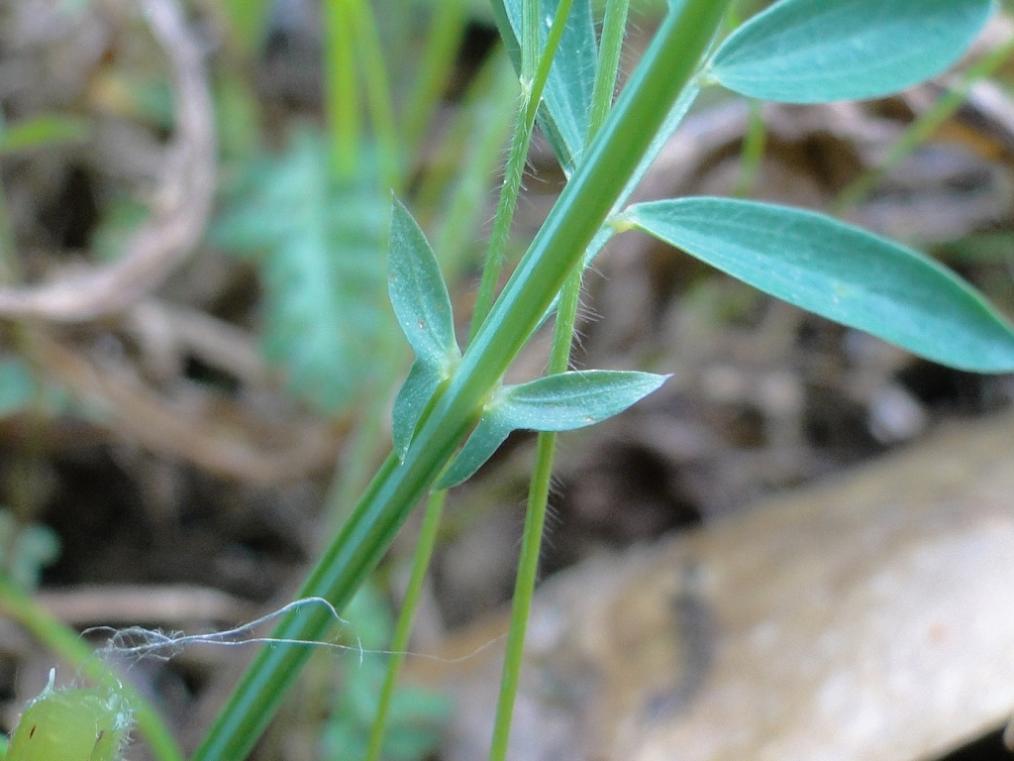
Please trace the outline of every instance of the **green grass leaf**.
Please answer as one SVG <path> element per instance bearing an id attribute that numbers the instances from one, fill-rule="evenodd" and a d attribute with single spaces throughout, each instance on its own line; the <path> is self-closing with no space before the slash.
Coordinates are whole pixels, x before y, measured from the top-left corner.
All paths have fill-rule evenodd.
<path id="1" fill-rule="evenodd" d="M 503 387 L 486 406 L 479 423 L 440 482 L 439 488 L 449 488 L 468 479 L 487 461 L 513 430 L 523 429 L 544 432 L 556 432 L 573 430 L 589 426 L 620 413 L 661 386 L 669 376 L 639 372 L 638 371 L 574 371 L 550 375 L 525 384 Z"/>
<path id="2" fill-rule="evenodd" d="M 539 121 L 561 164 L 570 171 L 577 165 L 584 149 L 587 134 L 597 60 L 597 47 L 590 0 L 575 0 L 570 10 L 568 22 L 552 65 L 543 98 L 543 107 L 540 111 Z M 516 42 L 520 37 L 522 0 L 503 0 L 509 24 L 509 29 L 500 28 L 503 36 L 511 35 Z M 540 19 L 553 19 L 559 0 L 541 0 Z M 548 34 L 548 27 L 541 25 L 540 38 L 543 45 Z M 518 49 L 507 46 L 510 52 L 517 55 Z M 514 60 L 516 69 L 519 60 Z"/>
<path id="3" fill-rule="evenodd" d="M 89 137 L 90 129 L 88 122 L 78 117 L 56 114 L 46 114 L 3 126 L 0 130 L 0 156 L 36 149 L 52 148 L 57 145 L 84 141 Z"/>
<path id="4" fill-rule="evenodd" d="M 1006 372 L 1014 370 L 1014 328 L 986 302 L 976 290 L 935 261 L 897 243 L 817 213 L 763 203 L 717 198 L 691 198 L 638 204 L 629 208 L 615 223 L 622 229 L 638 228 L 763 291 L 809 311 L 851 327 L 861 329 L 933 361 L 961 369 L 982 372 Z"/>
<path id="5" fill-rule="evenodd" d="M 790 103 L 810 103 L 882 97 L 933 77 L 953 65 L 965 52 L 984 25 L 992 8 L 992 0 L 782 0 L 746 22 L 724 42 L 711 61 L 711 75 L 727 88 L 751 97 Z"/>

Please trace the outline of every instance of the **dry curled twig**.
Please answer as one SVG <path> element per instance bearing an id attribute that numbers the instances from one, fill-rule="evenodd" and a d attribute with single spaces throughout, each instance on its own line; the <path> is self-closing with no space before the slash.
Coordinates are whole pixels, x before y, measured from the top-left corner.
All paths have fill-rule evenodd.
<path id="1" fill-rule="evenodd" d="M 190 34 L 176 0 L 143 0 L 145 15 L 155 37 L 165 51 L 171 66 L 177 128 L 168 153 L 151 219 L 130 238 L 123 256 L 113 263 L 72 275 L 66 274 L 48 282 L 30 286 L 0 288 L 0 317 L 28 317 L 57 322 L 82 322 L 104 318 L 122 311 L 159 286 L 188 255 L 200 238 L 210 211 L 216 176 L 216 150 L 212 100 L 199 46 Z"/>
<path id="2" fill-rule="evenodd" d="M 219 416 L 211 414 L 213 406 L 226 404 L 225 400 L 203 399 L 196 403 L 163 398 L 124 367 L 97 363 L 40 330 L 32 330 L 29 355 L 48 378 L 54 379 L 75 396 L 107 416 L 105 421 L 110 429 L 151 451 L 187 461 L 208 472 L 258 485 L 267 485 L 299 479 L 330 466 L 337 455 L 339 438 L 333 426 L 319 423 L 280 427 L 245 416 L 238 420 L 224 410 Z M 253 445 L 253 441 L 274 443 Z"/>

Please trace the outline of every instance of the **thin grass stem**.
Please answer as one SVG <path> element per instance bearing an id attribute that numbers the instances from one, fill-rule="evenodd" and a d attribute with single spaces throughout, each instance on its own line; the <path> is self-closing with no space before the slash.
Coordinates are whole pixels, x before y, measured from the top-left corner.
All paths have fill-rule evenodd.
<path id="1" fill-rule="evenodd" d="M 554 463 L 557 433 L 547 432 L 538 435 L 534 472 L 530 485 L 522 545 L 512 601 L 511 616 L 489 757 L 490 761 L 505 761 L 509 745 L 510 733 L 523 664 L 525 639 L 536 584 Z M 628 8 L 627 0 L 611 0 L 607 6 L 593 94 L 588 140 L 592 141 L 603 125 L 611 107 L 619 66 Z M 565 372 L 569 366 L 581 290 L 582 268 L 577 264 L 565 282 L 558 305 L 548 369 L 549 374 Z"/>
<path id="2" fill-rule="evenodd" d="M 526 0 L 524 7 L 524 53 L 522 61 L 522 87 L 525 98 L 520 109 L 508 160 L 507 178 L 502 189 L 493 229 L 495 234 L 498 229 L 508 230 L 516 206 L 537 105 L 547 78 L 550 64 L 560 39 L 571 0 L 561 3 L 552 31 L 542 60 L 536 64 L 538 44 L 538 0 Z M 432 553 L 446 496 L 446 490 L 431 492 L 416 549 L 409 589 L 401 609 L 391 649 L 396 652 L 405 651 L 411 632 L 419 597 Z M 367 761 L 379 759 L 391 701 L 397 682 L 403 658 L 392 655 L 386 674 L 377 714 L 371 729 Z M 496 284 L 502 261 L 502 250 L 500 257 L 486 256 L 482 282 Z M 484 317 L 488 309 L 488 305 L 475 311 L 473 325 Z M 492 303 L 491 291 L 486 301 Z M 530 78 L 526 76 L 526 71 L 533 72 Z"/>
<path id="3" fill-rule="evenodd" d="M 367 0 L 350 0 L 350 10 L 354 19 L 366 95 L 377 144 L 377 152 L 383 191 L 400 192 L 403 182 L 401 146 L 395 119 L 389 78 L 385 58 L 375 17 L 370 4 Z"/>
<path id="4" fill-rule="evenodd" d="M 589 123 L 589 132 L 591 137 L 598 132 L 604 122 L 612 103 L 618 74 L 629 8 L 629 0 L 607 0 L 603 21 L 599 50 L 599 55 L 594 82 Z"/>
<path id="5" fill-rule="evenodd" d="M 546 220 L 463 355 L 455 374 L 438 394 L 432 413 L 418 431 L 402 462 L 392 453 L 385 461 L 361 497 L 355 509 L 302 585 L 298 596 L 324 597 L 341 610 L 387 551 L 407 517 L 445 467 L 475 421 L 478 412 L 540 322 L 605 221 L 680 94 L 691 81 L 730 0 L 685 0 L 673 5 L 584 158 L 559 197 Z M 247 757 L 311 654 L 304 648 L 265 648 L 260 650 L 194 755 L 192 761 L 236 761 Z M 273 634 L 279 639 L 321 639 L 334 622 L 319 611 L 302 610 L 289 613 Z"/>
<path id="6" fill-rule="evenodd" d="M 323 5 L 325 49 L 324 55 L 325 105 L 330 141 L 332 166 L 337 176 L 344 179 L 354 177 L 357 172 L 361 134 L 359 96 L 356 76 L 354 30 L 355 24 L 347 0 L 325 0 Z"/>
<path id="7" fill-rule="evenodd" d="M 508 749 L 510 733 L 523 662 L 525 640 L 536 583 L 555 455 L 556 433 L 539 433 L 537 440 L 536 459 L 530 486 L 521 548 L 511 608 L 511 616 L 489 757 L 490 761 L 505 761 Z M 552 374 L 565 371 L 568 366 L 580 293 L 581 273 L 579 264 L 571 274 L 564 288 L 558 308 L 548 372 Z"/>
<path id="8" fill-rule="evenodd" d="M 536 0 L 526 0 L 524 11 L 525 26 L 522 30 L 522 104 L 515 121 L 501 190 L 491 230 L 487 253 L 474 308 L 469 338 L 474 338 L 479 327 L 488 314 L 493 302 L 503 266 L 512 223 L 520 191 L 536 116 L 552 63 L 565 27 L 572 0 L 562 0 L 557 7 L 540 60 L 536 64 L 531 49 L 533 38 L 538 38 L 537 11 L 535 15 L 535 27 L 529 28 L 527 24 L 532 13 L 530 6 L 538 6 Z M 530 61 L 527 68 L 532 72 L 531 79 L 526 78 L 525 57 Z"/>
<path id="9" fill-rule="evenodd" d="M 428 500 L 413 557 L 411 574 L 397 622 L 393 638 L 389 648 L 394 653 L 389 656 L 388 666 L 379 700 L 377 713 L 371 728 L 366 761 L 379 761 L 393 697 L 407 650 L 424 583 L 438 535 L 446 497 L 446 490 L 433 491 Z"/>
<path id="10" fill-rule="evenodd" d="M 405 127 L 404 136 L 407 155 L 415 155 L 428 127 L 437 103 L 441 96 L 462 39 L 467 19 L 468 0 L 442 0 L 434 5 L 431 20 L 427 32 L 427 44 L 421 59 L 418 78 L 412 92 L 405 115 Z"/>

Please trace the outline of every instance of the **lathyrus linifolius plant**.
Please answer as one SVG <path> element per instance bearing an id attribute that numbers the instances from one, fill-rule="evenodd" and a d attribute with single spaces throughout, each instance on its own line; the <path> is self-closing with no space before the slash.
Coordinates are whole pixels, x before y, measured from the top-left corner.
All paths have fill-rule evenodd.
<path id="1" fill-rule="evenodd" d="M 672 0 L 655 36 L 602 123 L 593 129 L 595 74 L 601 51 L 590 0 L 573 0 L 539 107 L 539 123 L 569 181 L 490 311 L 463 348 L 458 341 L 448 293 L 433 251 L 405 204 L 393 204 L 387 281 L 395 315 L 416 359 L 394 405 L 392 451 L 300 590 L 300 596 L 321 596 L 344 608 L 383 556 L 413 508 L 431 487 L 452 485 L 474 473 L 514 428 L 554 432 L 589 425 L 618 413 L 665 382 L 665 375 L 612 371 L 564 372 L 510 387 L 501 383 L 505 371 L 552 310 L 565 283 L 616 235 L 633 229 L 647 233 L 773 296 L 853 328 L 863 330 L 931 360 L 973 372 L 1014 372 L 1014 328 L 977 291 L 945 268 L 912 249 L 818 213 L 752 201 L 706 197 L 627 203 L 635 186 L 703 89 L 721 87 L 748 97 L 794 104 L 883 97 L 933 77 L 953 65 L 969 48 L 995 9 L 993 0 L 779 0 L 720 40 L 728 0 Z M 194 756 L 195 761 L 237 761 L 246 757 L 309 655 L 304 649 L 266 648 L 259 653 Z M 524 50 L 544 45 L 554 30 L 547 25 L 566 0 L 492 0 L 493 14 L 505 44 L 517 64 L 524 63 Z M 332 620 L 310 610 L 289 615 L 274 634 L 279 638 L 318 639 Z M 522 90 L 530 93 L 532 80 L 525 75 Z"/>
<path id="2" fill-rule="evenodd" d="M 394 449 L 300 592 L 325 596 L 342 607 L 382 556 L 418 499 L 441 478 L 446 486 L 473 471 L 512 427 L 559 430 L 600 419 L 623 409 L 664 379 L 643 374 L 583 373 L 532 381 L 533 387 L 502 387 L 502 374 L 545 317 L 574 267 L 585 266 L 614 234 L 636 229 L 654 236 L 774 296 L 854 328 L 864 330 L 934 361 L 977 372 L 1014 371 L 1014 329 L 972 287 L 930 259 L 908 248 L 820 214 L 769 204 L 724 198 L 683 198 L 628 205 L 629 194 L 703 88 L 722 87 L 752 98 L 801 103 L 882 97 L 941 73 L 965 54 L 995 8 L 990 0 L 780 0 L 718 42 L 727 1 L 676 0 L 593 140 L 587 141 L 598 42 L 589 1 L 575 0 L 542 100 L 538 121 L 570 180 L 484 322 L 463 350 L 455 340 L 446 292 L 427 245 L 404 208 L 396 204 L 390 250 L 391 289 L 397 316 L 417 359 L 396 403 Z M 267 722 L 302 662 L 301 654 L 264 651 L 253 664 L 196 755 L 198 761 L 241 759 Z M 521 61 L 523 0 L 496 0 L 493 11 L 508 50 Z M 327 622 L 303 616 L 290 618 L 280 629 L 282 636 L 315 636 Z M 552 19 L 558 0 L 540 0 L 527 18 Z"/>

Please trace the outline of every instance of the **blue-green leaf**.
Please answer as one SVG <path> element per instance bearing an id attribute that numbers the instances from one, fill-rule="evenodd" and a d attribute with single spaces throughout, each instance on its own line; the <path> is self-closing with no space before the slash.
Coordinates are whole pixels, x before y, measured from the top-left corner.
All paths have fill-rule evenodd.
<path id="1" fill-rule="evenodd" d="M 562 166 L 569 171 L 575 168 L 585 147 L 597 59 L 597 46 L 590 0 L 573 0 L 566 27 L 555 56 L 543 96 L 543 107 L 540 111 L 539 121 Z M 510 41 L 507 46 L 517 68 L 519 64 L 517 41 L 521 36 L 522 0 L 503 0 L 510 29 L 501 24 L 501 34 Z M 541 0 L 540 18 L 547 20 L 554 18 L 559 0 Z M 540 40 L 544 44 L 549 28 L 544 25 L 540 29 Z"/>
<path id="2" fill-rule="evenodd" d="M 547 376 L 525 384 L 503 387 L 486 406 L 479 423 L 441 480 L 439 488 L 448 488 L 466 480 L 487 461 L 512 431 L 520 429 L 557 432 L 583 428 L 611 417 L 626 409 L 661 386 L 669 376 L 629 371 L 571 371 Z"/>
<path id="3" fill-rule="evenodd" d="M 945 71 L 962 56 L 987 20 L 992 7 L 992 0 L 781 0 L 745 23 L 723 43 L 711 62 L 711 73 L 723 86 L 747 96 L 788 103 L 810 103 L 882 97 L 918 83 Z"/>
<path id="4" fill-rule="evenodd" d="M 438 367 L 418 359 L 413 364 L 408 375 L 394 401 L 392 413 L 392 430 L 393 448 L 399 459 L 403 460 L 410 446 L 417 425 L 428 403 L 446 376 Z"/>
<path id="5" fill-rule="evenodd" d="M 976 290 L 941 265 L 919 253 L 891 241 L 817 213 L 755 202 L 715 198 L 691 198 L 638 204 L 629 208 L 615 223 L 621 229 L 638 228 L 773 296 L 842 324 L 868 332 L 926 358 L 961 369 L 982 372 L 1006 372 L 1014 370 L 1014 328 L 986 302 Z"/>
<path id="6" fill-rule="evenodd" d="M 399 201 L 395 200 L 392 211 L 388 283 L 390 299 L 399 323 L 417 358 L 427 365 L 444 368 L 460 356 L 455 336 L 451 303 L 437 260 L 422 231 L 409 212 Z"/>
<path id="7" fill-rule="evenodd" d="M 435 256 L 421 229 L 404 206 L 395 199 L 392 211 L 389 266 L 389 290 L 391 302 L 402 329 L 414 351 L 416 360 L 396 398 L 393 410 L 393 441 L 395 451 L 401 459 L 408 450 L 417 424 L 428 402 L 442 381 L 448 377 L 461 355 L 455 336 L 451 302 Z"/>

